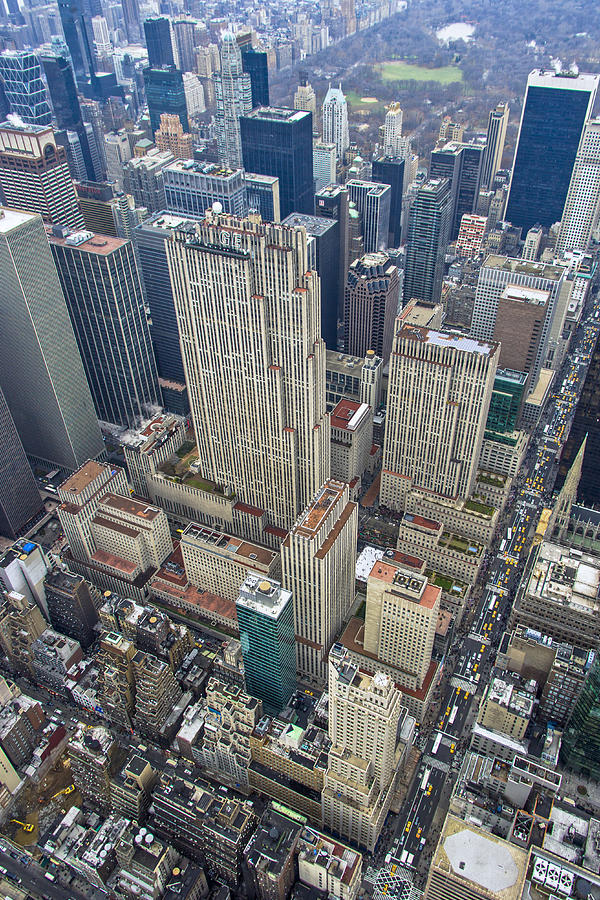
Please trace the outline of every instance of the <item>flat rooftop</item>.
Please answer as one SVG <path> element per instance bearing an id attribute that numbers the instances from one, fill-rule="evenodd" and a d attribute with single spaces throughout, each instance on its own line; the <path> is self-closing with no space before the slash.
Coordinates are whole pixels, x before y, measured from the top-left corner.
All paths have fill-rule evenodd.
<path id="1" fill-rule="evenodd" d="M 294 122 L 300 121 L 306 118 L 310 113 L 304 110 L 296 110 L 280 107 L 259 107 L 245 114 L 244 118 L 269 120 L 273 121 Z"/>
<path id="2" fill-rule="evenodd" d="M 122 495 L 107 493 L 102 498 L 100 502 L 103 506 L 108 508 L 117 512 L 122 512 L 130 516 L 134 516 L 143 521 L 153 521 L 156 517 L 160 515 L 161 510 L 144 502 L 137 501 Z"/>
<path id="3" fill-rule="evenodd" d="M 542 306 L 547 304 L 551 295 L 547 290 L 537 289 L 518 285 L 508 284 L 501 295 L 501 299 L 515 302 L 519 302 Z"/>
<path id="4" fill-rule="evenodd" d="M 242 169 L 234 169 L 214 163 L 201 162 L 185 159 L 179 159 L 171 163 L 165 168 L 165 172 L 173 171 L 219 178 L 228 179 L 234 176 L 243 174 Z"/>
<path id="5" fill-rule="evenodd" d="M 519 258 L 514 258 L 496 254 L 489 254 L 481 268 L 495 268 L 518 274 L 541 277 L 554 281 L 558 281 L 565 273 L 565 269 L 561 267 L 539 262 L 526 261 Z"/>
<path id="6" fill-rule="evenodd" d="M 290 227 L 304 227 L 308 234 L 312 236 L 318 237 L 324 234 L 336 225 L 336 221 L 330 218 L 294 212 L 282 220 L 281 224 Z"/>
<path id="7" fill-rule="evenodd" d="M 319 490 L 307 509 L 299 517 L 292 529 L 292 534 L 298 534 L 304 537 L 313 537 L 321 529 L 331 510 L 342 495 L 346 487 L 345 483 L 330 479 Z"/>
<path id="8" fill-rule="evenodd" d="M 199 542 L 203 544 L 207 550 L 216 553 L 225 553 L 233 555 L 242 563 L 250 565 L 258 563 L 268 566 L 277 558 L 277 552 L 253 543 L 230 535 L 201 524 L 191 523 L 185 529 L 181 538 L 182 543 Z"/>
<path id="9" fill-rule="evenodd" d="M 97 234 L 83 230 L 77 231 L 73 230 L 63 237 L 53 232 L 52 226 L 46 227 L 46 233 L 50 244 L 55 246 L 66 247 L 102 256 L 107 256 L 126 245 L 128 241 L 120 238 Z"/>
<path id="10" fill-rule="evenodd" d="M 402 324 L 398 335 L 404 339 L 410 339 L 435 346 L 451 348 L 461 352 L 476 353 L 490 357 L 498 348 L 498 342 L 483 342 L 463 335 L 437 331 L 414 325 Z"/>
<path id="11" fill-rule="evenodd" d="M 60 485 L 60 490 L 75 494 L 83 492 L 91 484 L 111 467 L 93 460 L 89 460 Z"/>
<path id="12" fill-rule="evenodd" d="M 0 207 L 0 233 L 8 233 L 13 229 L 28 222 L 37 216 L 34 214 L 5 207 Z"/>
<path id="13" fill-rule="evenodd" d="M 346 431 L 355 431 L 365 420 L 369 414 L 370 408 L 368 404 L 363 403 L 343 398 L 336 406 L 330 414 L 331 427 L 345 430 Z"/>

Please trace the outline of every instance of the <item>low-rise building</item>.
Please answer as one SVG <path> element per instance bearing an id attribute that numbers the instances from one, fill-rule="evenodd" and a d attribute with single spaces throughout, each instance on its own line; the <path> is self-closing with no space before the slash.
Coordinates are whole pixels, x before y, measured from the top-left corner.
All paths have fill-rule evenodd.
<path id="1" fill-rule="evenodd" d="M 367 404 L 347 399 L 341 399 L 330 414 L 331 430 L 331 476 L 351 484 L 356 483 L 358 488 L 366 470 L 370 468 L 374 456 L 371 451 L 373 447 L 373 411 Z"/>
<path id="2" fill-rule="evenodd" d="M 320 893 L 326 891 L 329 897 L 335 897 L 341 900 L 355 900 L 360 890 L 362 877 L 362 854 L 325 834 L 312 828 L 302 828 L 297 844 L 298 864 L 298 877 L 301 882 L 313 888 Z"/>
<path id="3" fill-rule="evenodd" d="M 124 455 L 134 492 L 137 496 L 150 499 L 147 478 L 152 474 L 184 444 L 186 432 L 185 420 L 173 414 L 161 413 L 143 424 L 137 431 L 129 430 L 123 440 Z"/>
<path id="4" fill-rule="evenodd" d="M 261 900 L 286 900 L 295 880 L 295 853 L 301 827 L 300 823 L 272 809 L 267 809 L 259 825 L 245 849 L 245 870 L 253 892 Z"/>

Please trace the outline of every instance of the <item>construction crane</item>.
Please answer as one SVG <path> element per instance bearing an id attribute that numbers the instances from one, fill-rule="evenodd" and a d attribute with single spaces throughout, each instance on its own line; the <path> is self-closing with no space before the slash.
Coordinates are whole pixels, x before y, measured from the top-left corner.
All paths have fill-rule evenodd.
<path id="1" fill-rule="evenodd" d="M 34 828 L 34 824 L 21 822 L 20 820 L 15 819 L 11 819 L 11 822 L 13 822 L 21 826 L 24 831 L 27 832 L 33 832 Z"/>
<path id="2" fill-rule="evenodd" d="M 62 795 L 67 795 L 73 792 L 75 788 L 74 784 L 72 784 L 55 793 L 50 799 L 52 800 Z"/>

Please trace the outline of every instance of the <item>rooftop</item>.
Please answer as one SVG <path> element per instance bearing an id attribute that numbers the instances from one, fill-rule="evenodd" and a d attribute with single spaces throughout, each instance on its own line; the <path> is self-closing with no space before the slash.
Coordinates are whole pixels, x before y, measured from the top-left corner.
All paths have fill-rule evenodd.
<path id="1" fill-rule="evenodd" d="M 542 306 L 548 303 L 550 296 L 550 291 L 512 284 L 508 284 L 501 295 L 501 299 L 516 302 L 529 303 L 527 304 Z"/>
<path id="2" fill-rule="evenodd" d="M 291 601 L 292 595 L 290 591 L 282 588 L 279 582 L 268 578 L 260 578 L 255 575 L 249 575 L 241 586 L 236 606 L 237 609 L 244 608 L 251 610 L 269 618 L 278 619 Z"/>
<path id="3" fill-rule="evenodd" d="M 582 553 L 548 542 L 543 542 L 540 547 L 527 588 L 528 595 L 570 606 L 575 611 L 582 613 L 597 613 L 600 609 L 599 593 L 600 589 L 600 559 L 588 553 Z"/>
<path id="4" fill-rule="evenodd" d="M 323 217 L 301 213 L 293 212 L 282 220 L 281 224 L 290 227 L 304 227 L 308 235 L 318 237 L 335 227 L 336 222 L 330 218 Z"/>
<path id="5" fill-rule="evenodd" d="M 341 498 L 346 488 L 345 483 L 330 479 L 319 490 L 305 511 L 300 515 L 292 529 L 292 534 L 297 534 L 309 538 L 314 537 L 324 524 L 336 502 Z"/>
<path id="6" fill-rule="evenodd" d="M 441 332 L 413 325 L 402 324 L 398 333 L 401 338 L 413 340 L 440 347 L 448 347 L 463 352 L 476 353 L 491 357 L 498 348 L 498 342 L 483 342 L 457 333 Z"/>
<path id="7" fill-rule="evenodd" d="M 429 584 L 426 576 L 402 569 L 395 565 L 382 561 L 374 562 L 369 578 L 377 579 L 396 589 L 392 593 L 403 595 L 427 609 L 433 609 L 440 595 L 440 588 Z"/>
<path id="8" fill-rule="evenodd" d="M 66 247 L 102 256 L 106 256 L 128 244 L 127 240 L 121 238 L 95 234 L 92 232 L 83 230 L 77 231 L 58 226 L 46 226 L 46 233 L 50 244 L 55 246 Z"/>
<path id="9" fill-rule="evenodd" d="M 94 460 L 89 460 L 60 485 L 60 490 L 63 491 L 76 494 L 82 492 L 87 488 L 100 476 L 106 472 L 110 467 Z"/>
<path id="10" fill-rule="evenodd" d="M 486 259 L 482 268 L 493 268 L 502 269 L 517 274 L 541 277 L 554 281 L 558 281 L 563 276 L 565 272 L 564 268 L 544 263 L 538 262 L 525 261 L 520 258 L 514 258 L 496 254 L 490 254 Z"/>
<path id="11" fill-rule="evenodd" d="M 23 211 L 2 207 L 0 210 L 0 233 L 6 233 L 17 227 L 30 221 L 37 217 L 36 215 Z"/>
<path id="12" fill-rule="evenodd" d="M 182 543 L 202 543 L 206 549 L 215 553 L 226 553 L 234 556 L 242 563 L 251 566 L 257 563 L 270 566 L 277 556 L 277 552 L 261 546 L 230 535 L 201 524 L 191 523 L 184 530 L 181 539 Z"/>
<path id="13" fill-rule="evenodd" d="M 124 513 L 129 516 L 133 516 L 143 521 L 152 521 L 161 514 L 161 510 L 144 502 L 135 500 L 126 496 L 110 493 L 106 493 L 100 501 L 102 506 L 111 510 Z"/>
<path id="14" fill-rule="evenodd" d="M 342 429 L 348 431 L 355 431 L 365 420 L 368 416 L 370 411 L 369 405 L 364 403 L 359 403 L 355 401 L 344 398 L 342 398 L 330 414 L 331 427 Z"/>
<path id="15" fill-rule="evenodd" d="M 177 159 L 164 169 L 167 174 L 170 171 L 183 172 L 195 175 L 200 175 L 214 178 L 229 179 L 235 176 L 241 176 L 244 170 L 238 169 L 234 169 L 214 163 L 202 162 L 186 159 Z"/>
<path id="16" fill-rule="evenodd" d="M 243 118 L 258 119 L 262 119 L 274 121 L 295 122 L 304 120 L 310 113 L 303 110 L 296 110 L 280 107 L 259 107 L 245 114 Z"/>

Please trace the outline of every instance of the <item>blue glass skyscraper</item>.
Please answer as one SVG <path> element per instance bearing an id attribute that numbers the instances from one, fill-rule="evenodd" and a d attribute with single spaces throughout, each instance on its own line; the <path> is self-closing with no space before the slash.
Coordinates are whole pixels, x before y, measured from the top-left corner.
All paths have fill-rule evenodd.
<path id="1" fill-rule="evenodd" d="M 506 220 L 523 229 L 523 235 L 535 224 L 548 227 L 561 220 L 568 189 L 584 124 L 591 114 L 598 87 L 599 75 L 545 72 L 541 70 L 533 70 L 528 79 L 505 216 Z"/>
<path id="2" fill-rule="evenodd" d="M 40 61 L 34 52 L 30 50 L 13 51 L 7 50 L 0 54 L 0 78 L 3 83 L 5 95 L 12 113 L 17 114 L 26 124 L 43 125 L 49 125 L 52 118 L 51 111 L 41 73 Z"/>

